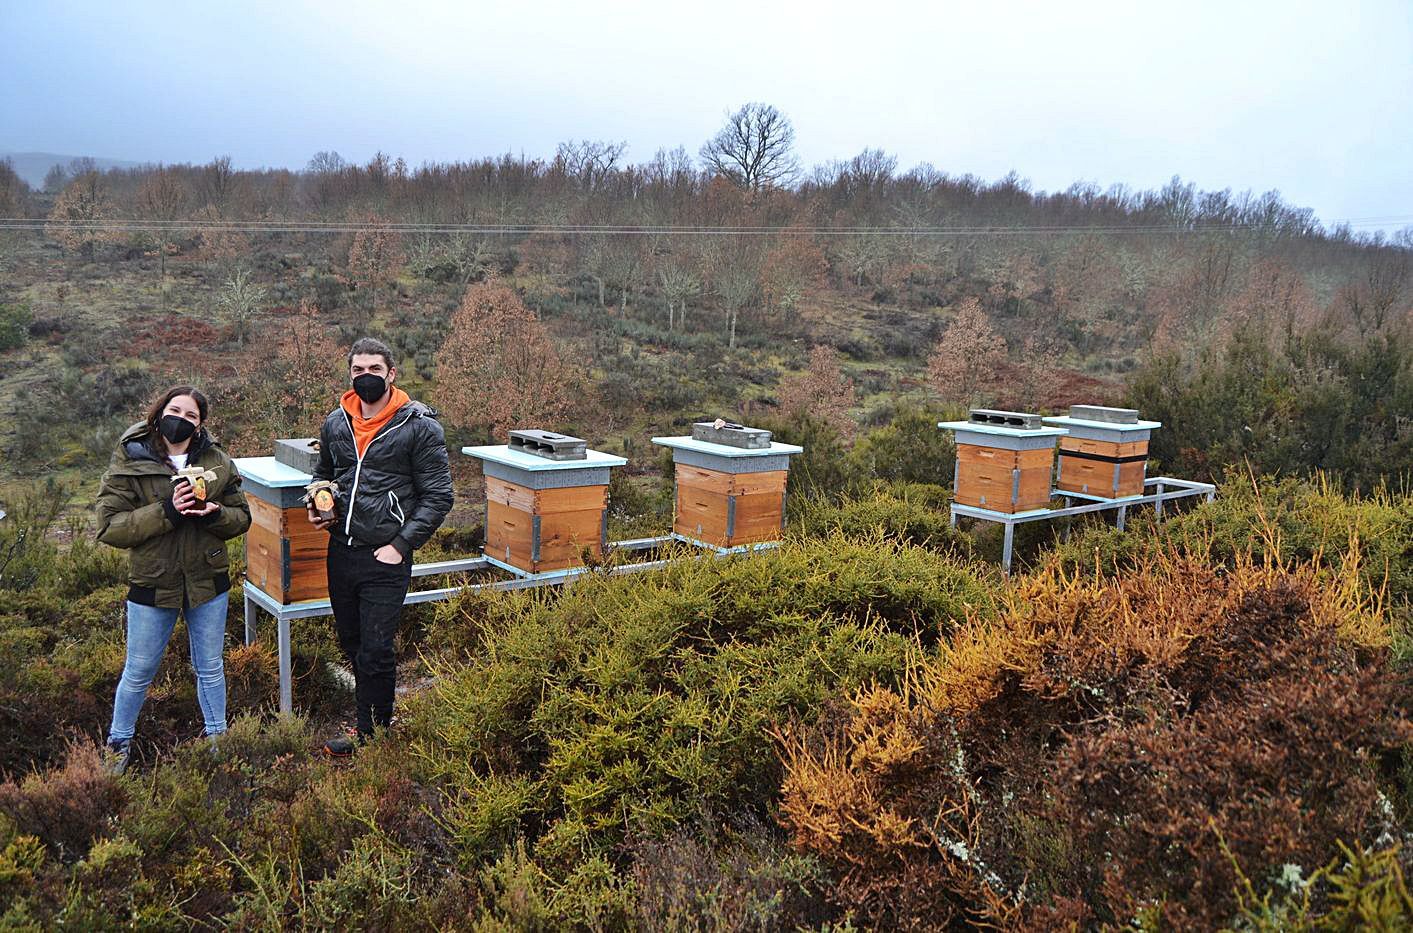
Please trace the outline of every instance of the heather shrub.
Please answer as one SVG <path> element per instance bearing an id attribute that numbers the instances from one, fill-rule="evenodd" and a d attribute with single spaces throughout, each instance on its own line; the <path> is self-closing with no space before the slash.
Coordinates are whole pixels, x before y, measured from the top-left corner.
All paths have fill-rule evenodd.
<path id="1" fill-rule="evenodd" d="M 1413 737 L 1406 715 L 1407 693 L 1389 670 L 1386 609 L 1318 586 L 1315 569 L 1240 561 L 1226 571 L 1192 558 L 1168 557 L 1122 575 L 1072 575 L 1054 568 L 1017 584 L 1000 619 L 966 626 L 920 667 L 908 690 L 865 689 L 840 719 L 782 733 L 785 775 L 782 819 L 796 845 L 830 867 L 835 907 L 857 906 L 871 924 L 922 928 L 985 920 L 1006 925 L 1122 925 L 1139 916 L 1179 928 L 1221 926 L 1239 909 L 1231 854 L 1255 877 L 1266 879 L 1288 862 L 1311 869 L 1333 858 L 1340 844 L 1367 845 L 1402 832 L 1387 796 L 1386 766 Z"/>
<path id="2" fill-rule="evenodd" d="M 35 772 L 18 781 L 9 780 L 0 785 L 0 812 L 11 820 L 20 834 L 35 837 L 46 845 L 58 859 L 71 863 L 84 856 L 92 842 L 107 830 L 110 818 L 120 810 L 127 798 L 128 790 L 121 782 L 105 772 L 98 747 L 85 743 L 73 743 L 62 767 L 48 772 Z"/>
<path id="3" fill-rule="evenodd" d="M 819 862 L 808 856 L 790 852 L 767 828 L 752 824 L 720 827 L 709 823 L 692 825 L 661 839 L 647 840 L 636 846 L 631 870 L 637 899 L 636 920 L 642 929 L 703 930 L 784 929 L 816 928 L 830 918 L 822 890 L 827 878 Z"/>

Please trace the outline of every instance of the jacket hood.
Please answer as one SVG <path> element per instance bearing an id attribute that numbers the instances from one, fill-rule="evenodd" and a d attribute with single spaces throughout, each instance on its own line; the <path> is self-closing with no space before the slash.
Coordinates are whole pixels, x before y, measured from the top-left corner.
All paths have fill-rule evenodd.
<path id="1" fill-rule="evenodd" d="M 169 468 L 165 461 L 153 446 L 153 438 L 147 424 L 144 420 L 130 426 L 121 435 L 110 464 L 110 470 L 119 474 L 143 474 L 153 472 L 167 472 Z M 219 449 L 220 445 L 205 427 L 201 427 L 192 439 L 188 452 L 189 462 L 193 462 L 209 449 Z"/>
<path id="2" fill-rule="evenodd" d="M 438 418 L 438 411 L 425 403 L 410 398 L 395 410 L 394 421 L 408 416 Z M 344 423 L 344 416 L 348 410 L 341 398 L 339 406 L 326 416 L 326 422 L 331 420 L 341 424 Z M 350 393 L 355 403 L 357 399 L 356 394 Z"/>

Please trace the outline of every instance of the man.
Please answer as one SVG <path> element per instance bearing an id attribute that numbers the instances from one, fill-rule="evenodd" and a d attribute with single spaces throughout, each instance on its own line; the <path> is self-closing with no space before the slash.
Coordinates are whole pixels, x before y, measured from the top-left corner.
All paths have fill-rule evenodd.
<path id="1" fill-rule="evenodd" d="M 412 555 L 442 523 L 454 503 L 444 432 L 431 410 L 394 385 L 397 375 L 393 352 L 379 340 L 364 337 L 354 343 L 348 357 L 352 388 L 343 395 L 340 406 L 325 419 L 320 432 L 320 459 L 313 476 L 337 483 L 335 518 L 326 521 L 309 505 L 310 522 L 331 533 L 327 564 L 331 604 L 340 645 L 354 672 L 357 708 L 356 737 L 336 736 L 324 745 L 330 755 L 348 756 L 378 728 L 391 724 L 395 687 L 394 638 L 411 577 Z"/>

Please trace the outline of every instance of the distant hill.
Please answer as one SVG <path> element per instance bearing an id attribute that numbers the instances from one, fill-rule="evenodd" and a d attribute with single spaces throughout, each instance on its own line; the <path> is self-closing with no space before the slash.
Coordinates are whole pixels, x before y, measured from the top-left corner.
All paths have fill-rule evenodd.
<path id="1" fill-rule="evenodd" d="M 12 162 L 15 172 L 34 189 L 41 189 L 46 175 L 54 165 L 68 166 L 78 156 L 61 154 L 37 152 L 0 152 L 0 160 L 8 159 Z M 140 162 L 94 157 L 94 161 L 100 169 L 121 168 L 132 168 L 145 164 Z"/>

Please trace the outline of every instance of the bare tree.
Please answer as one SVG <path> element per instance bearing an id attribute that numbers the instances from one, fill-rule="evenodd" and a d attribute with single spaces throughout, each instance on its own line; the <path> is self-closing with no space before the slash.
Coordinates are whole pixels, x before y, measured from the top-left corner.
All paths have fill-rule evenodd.
<path id="1" fill-rule="evenodd" d="M 701 280 L 688 265 L 670 260 L 660 264 L 657 270 L 658 280 L 667 304 L 669 332 L 674 328 L 674 308 L 677 314 L 675 321 L 679 326 L 685 326 L 688 300 L 697 296 L 701 289 Z"/>
<path id="2" fill-rule="evenodd" d="M 794 130 L 788 118 L 772 106 L 761 103 L 747 103 L 728 117 L 726 125 L 710 140 L 703 145 L 700 155 L 709 168 L 746 190 L 754 192 L 769 188 L 786 185 L 798 175 L 799 165 L 794 152 Z"/>
<path id="3" fill-rule="evenodd" d="M 447 245 L 447 254 L 457 270 L 460 284 L 464 287 L 474 281 L 479 281 L 492 267 L 495 257 L 495 253 L 491 246 L 484 238 L 476 237 L 463 233 L 458 233 L 451 238 Z"/>
<path id="4" fill-rule="evenodd" d="M 159 296 L 162 311 L 166 309 L 166 256 L 172 251 L 179 232 L 170 224 L 180 218 L 188 203 L 189 193 L 184 181 L 169 168 L 159 168 L 145 179 L 137 193 L 137 206 L 140 216 L 146 219 L 162 222 L 154 237 L 159 257 L 159 273 L 160 277 Z"/>
<path id="5" fill-rule="evenodd" d="M 59 195 L 49 216 L 51 223 L 49 234 L 67 250 L 80 253 L 87 259 L 92 260 L 98 247 L 113 240 L 115 234 L 107 225 L 114 215 L 115 210 L 105 182 L 99 172 L 91 171 L 75 178 Z"/>
<path id="6" fill-rule="evenodd" d="M 336 174 L 347 168 L 347 163 L 335 150 L 318 151 L 308 162 L 305 170 L 307 174 L 318 175 Z"/>
<path id="7" fill-rule="evenodd" d="M 638 283 L 642 274 L 644 263 L 644 257 L 636 238 L 618 237 L 610 241 L 611 247 L 607 256 L 607 271 L 609 282 L 619 290 L 620 301 L 619 312 L 620 316 L 625 316 L 627 303 L 631 291 Z"/>
<path id="8" fill-rule="evenodd" d="M 378 288 L 386 286 L 390 287 L 394 285 L 406 261 L 401 244 L 401 236 L 389 226 L 385 219 L 370 215 L 365 219 L 364 224 L 355 234 L 349 250 L 348 263 L 349 278 L 360 288 L 366 289 L 369 295 L 368 320 L 376 316 Z"/>
<path id="9" fill-rule="evenodd" d="M 0 217 L 18 217 L 23 216 L 28 194 L 28 186 L 14 170 L 12 161 L 8 158 L 0 159 Z"/>
<path id="10" fill-rule="evenodd" d="M 574 179 L 583 191 L 596 191 L 616 168 L 619 160 L 628 148 L 625 141 L 615 142 L 583 140 L 578 142 L 570 141 L 561 143 L 556 152 L 554 167 L 563 172 L 566 177 Z"/>
<path id="11" fill-rule="evenodd" d="M 68 183 L 69 175 L 63 166 L 56 163 L 47 171 L 43 182 L 43 190 L 48 193 L 56 193 L 62 191 Z"/>
<path id="12" fill-rule="evenodd" d="M 203 202 L 221 208 L 226 208 L 233 195 L 237 180 L 229 155 L 213 159 L 213 161 L 201 169 L 199 178 L 200 192 Z"/>
<path id="13" fill-rule="evenodd" d="M 841 239 L 835 249 L 835 257 L 857 287 L 862 287 L 865 278 L 873 270 L 882 265 L 887 256 L 887 245 L 883 237 L 873 234 L 856 234 Z"/>

